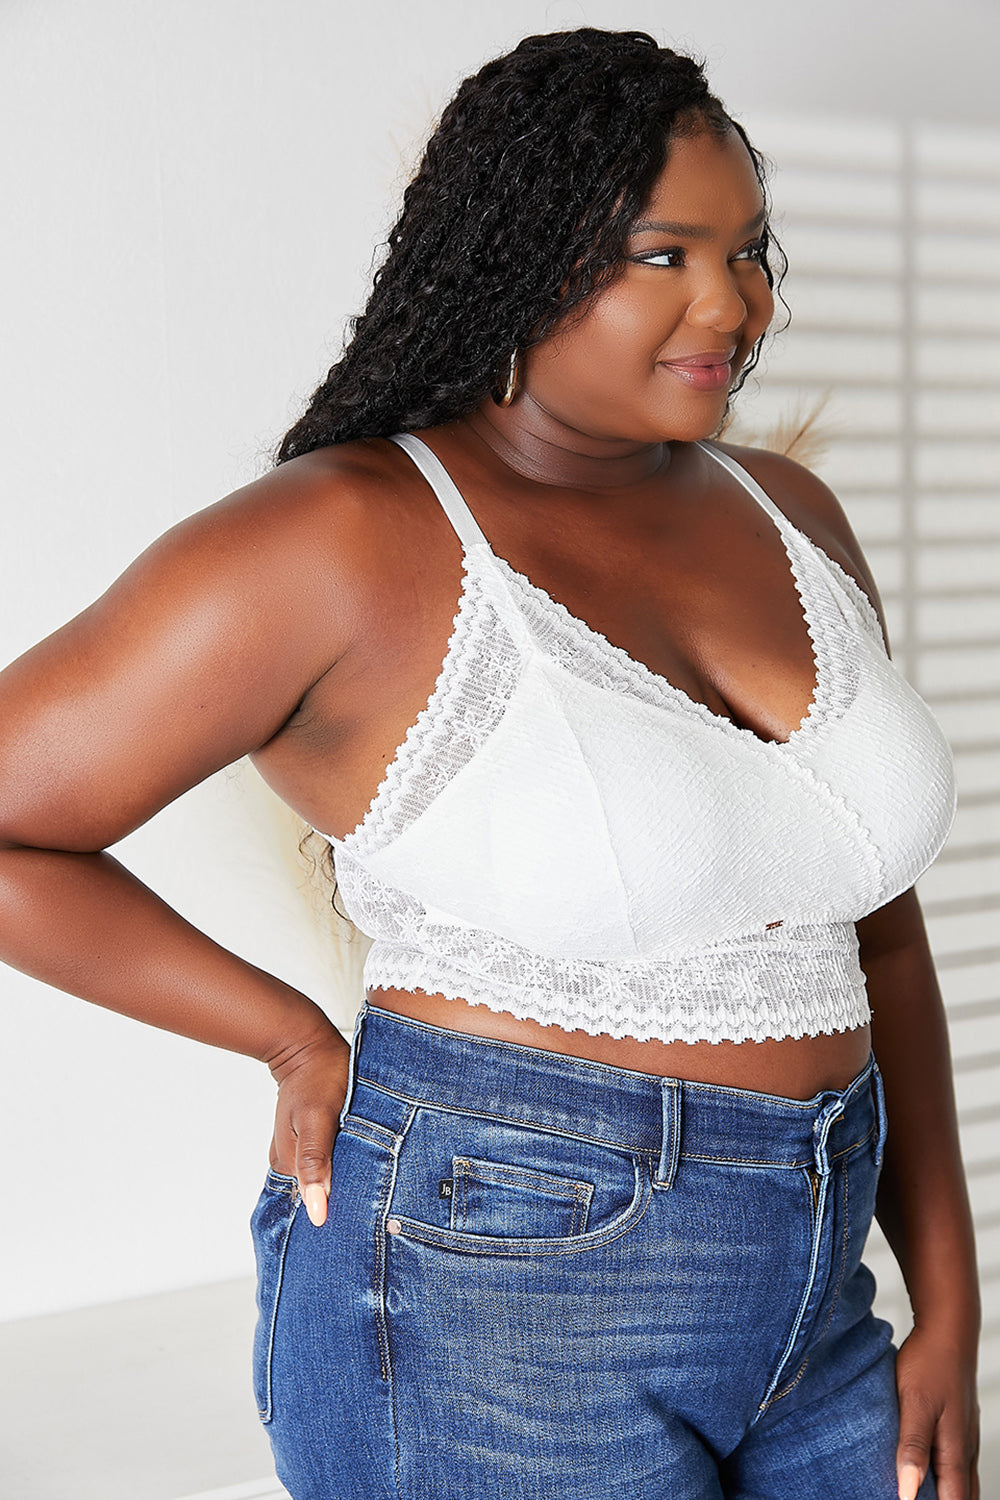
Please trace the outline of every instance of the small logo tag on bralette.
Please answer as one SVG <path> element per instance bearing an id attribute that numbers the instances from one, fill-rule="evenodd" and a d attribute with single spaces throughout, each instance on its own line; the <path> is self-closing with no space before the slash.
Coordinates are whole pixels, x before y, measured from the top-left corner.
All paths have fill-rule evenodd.
<path id="1" fill-rule="evenodd" d="M 765 930 L 772 930 L 783 926 L 783 920 L 778 920 L 767 923 L 765 926 Z"/>
<path id="2" fill-rule="evenodd" d="M 453 1197 L 453 1179 L 447 1178 L 439 1181 L 439 1198 L 445 1199 L 449 1199 Z"/>

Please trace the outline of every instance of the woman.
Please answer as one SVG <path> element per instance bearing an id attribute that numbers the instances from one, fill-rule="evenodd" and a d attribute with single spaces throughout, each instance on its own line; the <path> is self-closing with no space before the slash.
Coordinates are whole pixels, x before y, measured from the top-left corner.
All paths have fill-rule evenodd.
<path id="1" fill-rule="evenodd" d="M 260 1275 L 254 1385 L 282 1478 L 296 1500 L 336 1496 L 605 1496 L 619 1489 L 678 1497 L 975 1497 L 977 1293 L 944 1021 L 912 884 L 943 844 L 954 808 L 950 756 L 928 711 L 887 662 L 874 586 L 843 513 L 826 487 L 786 458 L 711 443 L 771 321 L 773 280 L 762 163 L 691 61 L 638 34 L 584 31 L 527 39 L 463 84 L 432 138 L 350 347 L 286 439 L 275 471 L 163 536 L 92 608 L 8 669 L 2 684 L 4 958 L 102 1005 L 265 1061 L 279 1086 L 271 1169 L 253 1220 Z M 213 944 L 102 851 L 188 787 L 244 754 L 331 845 L 347 910 L 376 940 L 352 1048 L 310 999 Z M 904 1270 L 917 1324 L 898 1352 L 871 1310 L 873 1279 L 859 1261 L 878 1186 L 878 1215 Z"/>

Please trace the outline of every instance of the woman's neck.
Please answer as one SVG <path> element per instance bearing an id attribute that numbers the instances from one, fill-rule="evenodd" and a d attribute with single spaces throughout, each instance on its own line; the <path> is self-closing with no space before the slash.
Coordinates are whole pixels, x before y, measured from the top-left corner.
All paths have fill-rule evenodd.
<path id="1" fill-rule="evenodd" d="M 606 439 L 575 431 L 563 424 L 525 397 L 512 408 L 499 408 L 491 401 L 460 420 L 492 453 L 515 472 L 535 482 L 578 490 L 613 491 L 637 485 L 666 470 L 672 453 L 668 442 L 646 443 L 625 439 Z"/>

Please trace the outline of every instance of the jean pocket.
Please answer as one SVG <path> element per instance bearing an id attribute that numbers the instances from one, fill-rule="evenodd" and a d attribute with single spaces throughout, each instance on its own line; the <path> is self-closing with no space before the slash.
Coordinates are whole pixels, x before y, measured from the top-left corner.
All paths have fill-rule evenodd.
<path id="1" fill-rule="evenodd" d="M 595 1188 L 593 1183 L 513 1164 L 454 1157 L 452 1163 L 450 1229 L 489 1236 L 517 1236 L 543 1238 L 572 1237 L 584 1231 Z"/>
<path id="2" fill-rule="evenodd" d="M 300 1201 L 296 1179 L 270 1170 L 251 1218 L 251 1230 L 257 1270 L 257 1320 L 255 1328 L 252 1361 L 254 1393 L 259 1417 L 263 1423 L 270 1423 L 272 1416 L 272 1361 L 275 1327 L 288 1242 L 294 1218 Z"/>
<path id="3" fill-rule="evenodd" d="M 642 1216 L 651 1193 L 650 1173 L 641 1156 L 627 1148 L 487 1116 L 422 1106 L 417 1109 L 402 1138 L 386 1220 L 388 1231 L 449 1249 L 496 1255 L 566 1253 L 594 1246 L 623 1234 Z"/>

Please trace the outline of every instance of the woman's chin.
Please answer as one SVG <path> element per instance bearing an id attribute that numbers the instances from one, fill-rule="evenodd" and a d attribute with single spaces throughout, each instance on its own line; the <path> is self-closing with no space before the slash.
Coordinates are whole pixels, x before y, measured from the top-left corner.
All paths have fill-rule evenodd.
<path id="1" fill-rule="evenodd" d="M 659 428 L 655 441 L 692 442 L 711 439 L 717 436 L 723 424 L 726 415 L 724 407 L 703 413 L 701 416 L 693 415 L 688 419 L 671 421 L 668 428 L 666 424 Z"/>

